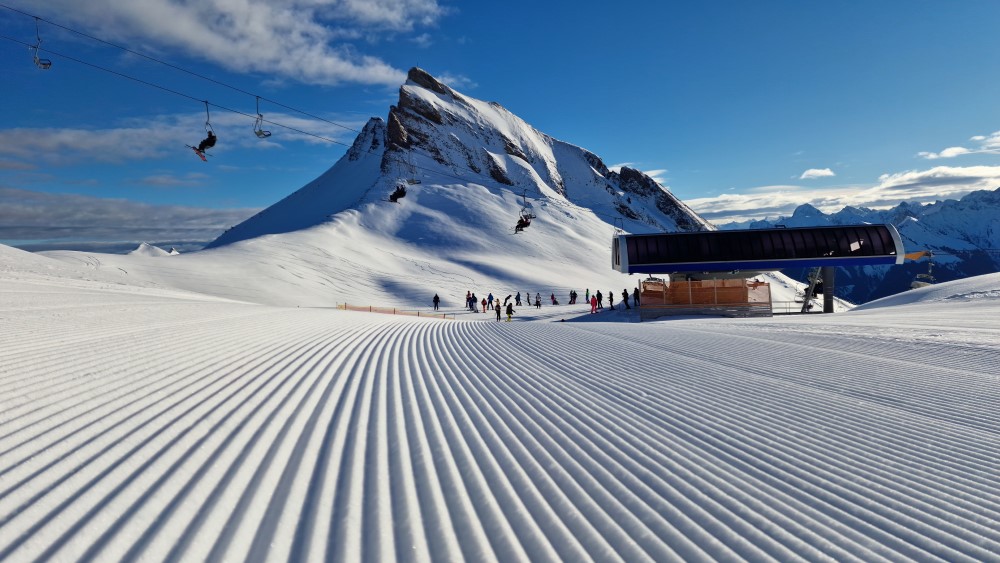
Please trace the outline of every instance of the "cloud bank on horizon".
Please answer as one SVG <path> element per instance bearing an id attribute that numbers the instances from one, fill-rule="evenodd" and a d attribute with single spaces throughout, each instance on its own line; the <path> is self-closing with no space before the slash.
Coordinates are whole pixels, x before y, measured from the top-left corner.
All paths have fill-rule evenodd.
<path id="1" fill-rule="evenodd" d="M 1000 131 L 997 131 L 987 136 L 983 135 L 978 135 L 972 136 L 969 140 L 979 146 L 971 148 L 960 146 L 949 147 L 937 152 L 923 151 L 918 153 L 918 156 L 930 160 L 954 158 L 965 155 L 978 154 L 1000 154 Z"/>
<path id="2" fill-rule="evenodd" d="M 75 249 L 119 253 L 135 248 L 137 240 L 165 246 L 174 246 L 181 250 L 199 249 L 206 242 L 215 238 L 226 229 L 259 211 L 257 208 L 214 209 L 169 205 L 153 205 L 121 199 L 102 198 L 71 194 L 52 194 L 0 187 L 0 241 L 10 240 L 25 241 L 18 246 L 31 250 L 64 249 L 71 247 Z M 151 184 L 165 181 L 172 185 L 185 179 L 152 177 L 145 179 Z M 196 176 L 186 181 L 198 182 Z"/>
<path id="3" fill-rule="evenodd" d="M 839 211 L 847 206 L 881 209 L 892 207 L 902 202 L 930 203 L 945 199 L 957 199 L 975 190 L 990 190 L 1000 187 L 1000 166 L 983 166 L 953 167 L 939 166 L 928 170 L 915 170 L 883 174 L 875 185 L 840 186 L 820 188 L 805 188 L 795 185 L 765 186 L 751 189 L 741 194 L 725 194 L 716 197 L 692 199 L 684 202 L 707 220 L 720 224 L 791 215 L 796 207 L 808 203 L 826 213 Z"/>

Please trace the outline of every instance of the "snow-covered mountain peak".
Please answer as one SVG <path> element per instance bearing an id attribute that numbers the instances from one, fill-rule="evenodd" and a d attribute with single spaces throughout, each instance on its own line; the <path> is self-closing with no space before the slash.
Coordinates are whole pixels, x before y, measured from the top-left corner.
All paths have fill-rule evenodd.
<path id="1" fill-rule="evenodd" d="M 412 68 L 399 91 L 399 103 L 390 107 L 387 119 L 372 117 L 342 159 L 319 178 L 252 218 L 231 229 L 208 246 L 215 247 L 268 234 L 290 232 L 337 220 L 338 214 L 352 210 L 364 216 L 382 213 L 387 195 L 398 186 L 407 187 L 412 197 L 399 202 L 412 209 L 416 190 L 457 190 L 459 197 L 499 197 L 508 202 L 505 222 L 513 223 L 522 206 L 537 216 L 545 206 L 589 211 L 598 220 L 610 226 L 620 221 L 626 231 L 637 232 L 709 229 L 713 228 L 649 176 L 628 167 L 615 173 L 594 153 L 554 138 L 538 130 L 496 102 L 483 101 L 459 93 L 420 68 Z M 497 233 L 460 229 L 463 233 L 493 242 Z M 467 240 L 467 246 L 484 242 Z M 407 221 L 408 210 L 398 220 Z M 447 210 L 433 209 L 426 213 L 438 213 Z"/>
<path id="2" fill-rule="evenodd" d="M 166 256 L 171 255 L 172 253 L 156 246 L 143 242 L 139 246 L 128 253 L 130 255 L 136 255 L 153 257 Z M 177 254 L 175 250 L 172 254 Z"/>
<path id="3" fill-rule="evenodd" d="M 817 208 L 810 204 L 803 204 L 795 209 L 792 216 L 796 221 L 807 220 L 822 217 L 824 214 Z"/>
<path id="4" fill-rule="evenodd" d="M 617 228 L 630 232 L 657 232 L 714 228 L 648 175 L 630 167 L 612 171 L 597 154 L 543 133 L 496 102 L 483 101 L 454 90 L 425 71 L 412 68 L 386 118 L 371 117 L 340 160 L 314 180 L 220 236 L 203 252 L 186 253 L 174 260 L 129 265 L 120 271 L 187 288 L 193 271 L 225 270 L 232 283 L 218 293 L 228 298 L 272 304 L 323 305 L 346 302 L 404 305 L 428 299 L 436 293 L 449 300 L 471 291 L 515 293 L 519 291 L 567 296 L 568 289 L 631 292 L 638 281 L 611 269 L 610 241 Z M 531 223 L 520 233 L 514 227 L 528 214 Z"/>

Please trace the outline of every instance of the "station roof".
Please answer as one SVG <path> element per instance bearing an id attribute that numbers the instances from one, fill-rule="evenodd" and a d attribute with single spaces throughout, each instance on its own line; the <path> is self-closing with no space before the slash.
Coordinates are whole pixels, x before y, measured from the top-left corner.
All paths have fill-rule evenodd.
<path id="1" fill-rule="evenodd" d="M 904 257 L 902 242 L 894 226 L 886 224 L 864 224 L 859 225 L 708 231 L 615 235 L 612 246 L 612 268 L 625 273 L 646 273 L 650 274 L 703 272 L 763 272 L 795 267 L 901 264 Z"/>

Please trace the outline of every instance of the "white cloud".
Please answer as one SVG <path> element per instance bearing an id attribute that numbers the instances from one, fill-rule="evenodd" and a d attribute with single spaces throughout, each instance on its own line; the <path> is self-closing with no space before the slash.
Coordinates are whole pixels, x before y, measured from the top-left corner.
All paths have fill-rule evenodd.
<path id="1" fill-rule="evenodd" d="M 430 34 L 424 33 L 414 37 L 410 40 L 420 48 L 428 48 L 433 44 L 433 40 Z"/>
<path id="2" fill-rule="evenodd" d="M 875 185 L 852 185 L 818 189 L 807 189 L 797 186 L 765 186 L 752 188 L 737 194 L 729 193 L 715 197 L 684 200 L 687 204 L 708 220 L 719 224 L 767 217 L 788 216 L 800 205 L 808 203 L 827 213 L 839 211 L 846 206 L 865 207 L 877 209 L 893 207 L 902 201 L 928 203 L 943 199 L 956 199 L 976 190 L 992 190 L 1000 186 L 1000 166 L 942 167 L 919 171 L 915 170 L 881 175 Z"/>
<path id="3" fill-rule="evenodd" d="M 980 154 L 984 153 L 995 154 L 1000 153 L 1000 131 L 997 131 L 988 136 L 980 135 L 975 135 L 969 140 L 979 145 L 975 148 L 971 148 L 957 146 L 947 148 L 939 152 L 922 151 L 917 155 L 928 160 L 952 158 L 970 154 Z"/>
<path id="4" fill-rule="evenodd" d="M 658 183 L 661 185 L 666 186 L 668 181 L 666 175 L 669 171 L 666 169 L 655 169 L 649 170 L 642 171 L 647 175 L 654 179 Z"/>
<path id="5" fill-rule="evenodd" d="M 463 75 L 456 75 L 446 72 L 434 75 L 440 81 L 448 86 L 460 91 L 466 91 L 474 89 L 478 87 L 478 83 Z"/>
<path id="6" fill-rule="evenodd" d="M 342 83 L 398 85 L 405 80 L 405 73 L 377 57 L 366 54 L 345 41 L 412 32 L 415 27 L 432 25 L 447 12 L 434 0 L 201 0 L 197 2 L 178 2 L 171 0 L 51 0 L 34 6 L 26 6 L 42 16 L 113 42 L 145 46 L 143 50 L 179 49 L 191 56 L 204 59 L 236 72 L 260 72 L 282 76 L 308 83 L 332 85 Z"/>
<path id="7" fill-rule="evenodd" d="M 84 160 L 115 163 L 134 160 L 157 159 L 184 149 L 183 144 L 196 145 L 205 135 L 203 112 L 177 115 L 164 115 L 139 120 L 133 119 L 121 121 L 116 127 L 101 129 L 65 128 L 22 128 L 0 129 L 0 154 L 19 159 L 21 168 L 30 167 L 28 162 L 39 160 L 54 165 L 71 164 Z M 283 114 L 266 114 L 264 118 L 274 123 L 264 125 L 274 134 L 265 142 L 251 134 L 252 118 L 229 112 L 213 112 L 211 122 L 219 140 L 214 151 L 226 150 L 231 147 L 250 148 L 275 148 L 286 142 L 301 141 L 316 144 L 328 144 L 327 138 L 348 145 L 353 141 L 354 132 L 324 121 Z M 330 120 L 358 130 L 365 124 L 355 120 L 334 118 Z M 7 170 L 19 163 L 3 161 Z M 278 127 L 277 122 L 287 127 Z"/>
<path id="8" fill-rule="evenodd" d="M 608 166 L 608 169 L 615 172 L 620 173 L 621 168 L 625 167 L 634 168 L 635 166 L 634 162 L 623 162 L 621 163 L 613 164 Z"/>
<path id="9" fill-rule="evenodd" d="M 199 173 L 191 173 L 180 176 L 169 174 L 162 174 L 150 175 L 143 178 L 138 182 L 144 185 L 159 187 L 196 186 L 201 184 L 209 176 Z"/>
<path id="10" fill-rule="evenodd" d="M 608 169 L 619 174 L 623 167 L 626 167 L 639 170 L 656 181 L 656 182 L 665 187 L 668 187 L 668 179 L 665 175 L 670 171 L 667 169 L 657 169 L 643 170 L 637 167 L 635 163 L 629 162 L 624 162 L 613 164 L 608 166 Z"/>
<path id="11" fill-rule="evenodd" d="M 829 168 L 825 168 L 823 169 L 809 169 L 803 172 L 799 178 L 800 179 L 813 179 L 825 177 L 832 177 L 836 174 Z"/>
<path id="12" fill-rule="evenodd" d="M 33 170 L 37 167 L 29 163 L 22 162 L 16 161 L 12 161 L 0 160 L 0 170 Z"/>
<path id="13" fill-rule="evenodd" d="M 752 193 L 769 193 L 780 192 L 799 191 L 805 189 L 801 186 L 791 185 L 771 185 L 767 186 L 752 187 L 744 191 Z"/>
<path id="14" fill-rule="evenodd" d="M 952 158 L 963 155 L 972 153 L 972 150 L 962 147 L 949 147 L 937 153 L 929 152 L 921 152 L 917 154 L 922 157 L 930 160 L 944 158 Z"/>

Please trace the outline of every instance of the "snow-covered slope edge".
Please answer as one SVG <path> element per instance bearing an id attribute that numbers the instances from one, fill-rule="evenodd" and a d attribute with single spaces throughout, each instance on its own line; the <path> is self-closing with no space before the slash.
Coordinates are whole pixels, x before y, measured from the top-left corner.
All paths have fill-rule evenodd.
<path id="1" fill-rule="evenodd" d="M 603 322 L 456 322 L 337 311 L 160 299 L 66 285 L 27 282 L 46 261 L 22 268 L 25 253 L 5 257 L 0 273 L 0 561 L 232 560 L 307 561 L 581 560 L 676 561 L 709 560 L 994 561 L 1000 558 L 1000 422 L 997 418 L 1000 300 L 995 295 L 972 303 L 959 299 L 929 315 L 919 306 L 887 307 L 851 314 L 772 319 L 688 320 L 638 324 Z"/>

